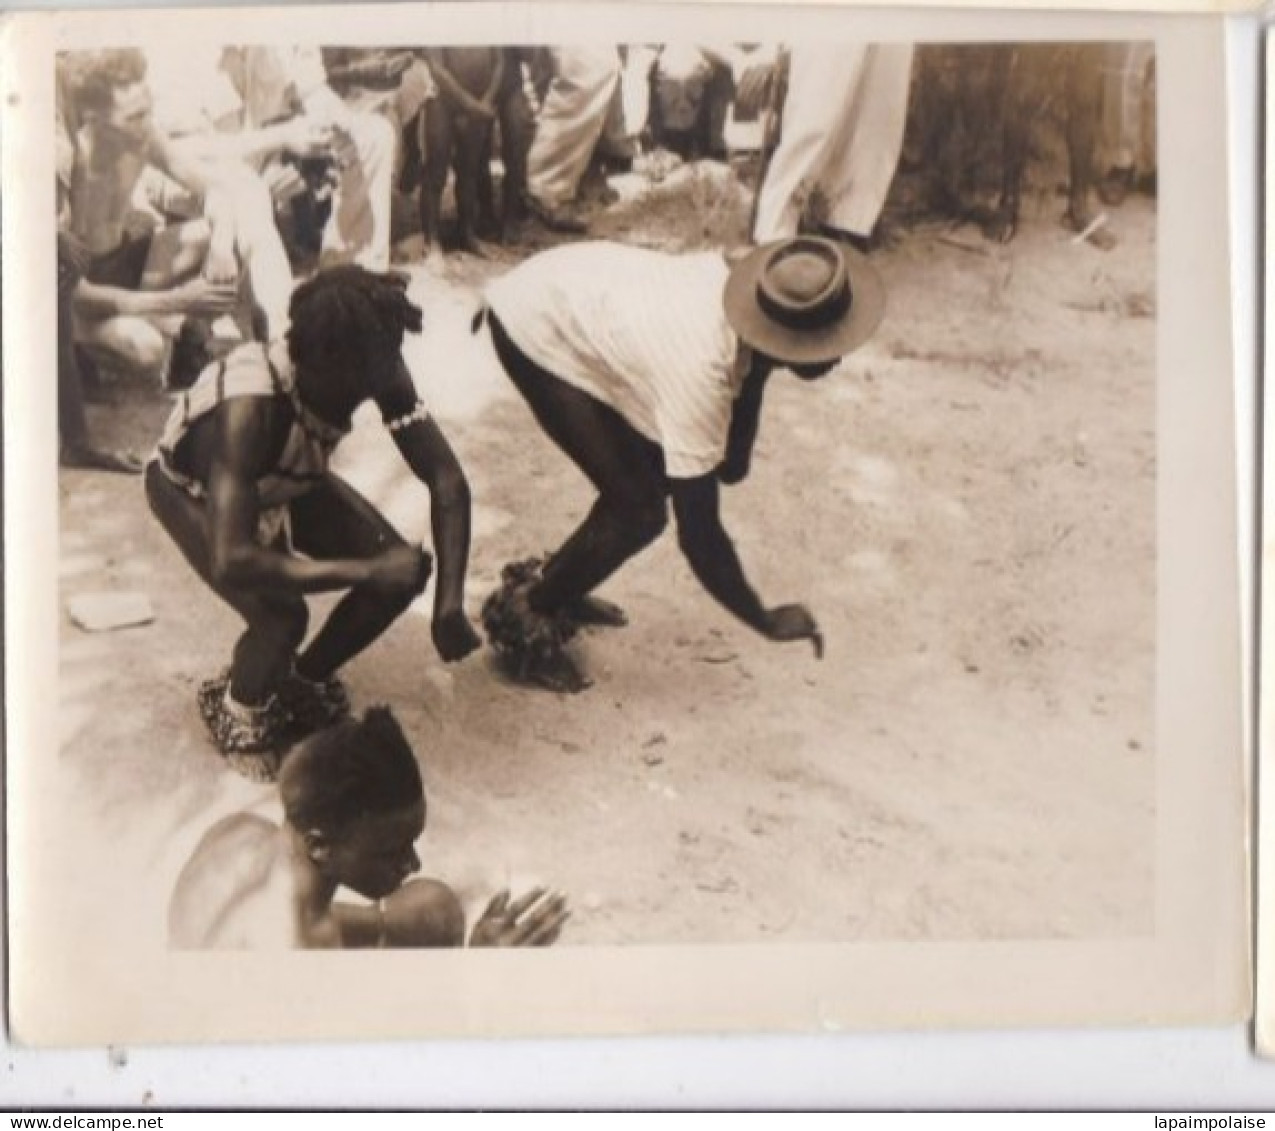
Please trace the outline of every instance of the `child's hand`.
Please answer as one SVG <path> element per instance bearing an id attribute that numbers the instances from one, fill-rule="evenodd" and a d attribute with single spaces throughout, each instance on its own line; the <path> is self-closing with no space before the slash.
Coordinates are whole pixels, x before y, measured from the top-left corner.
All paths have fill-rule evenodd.
<path id="1" fill-rule="evenodd" d="M 570 914 L 564 894 L 555 892 L 546 896 L 546 888 L 537 887 L 511 903 L 509 890 L 503 890 L 492 899 L 471 932 L 469 943 L 470 947 L 513 946 L 543 946 L 553 944 Z"/>

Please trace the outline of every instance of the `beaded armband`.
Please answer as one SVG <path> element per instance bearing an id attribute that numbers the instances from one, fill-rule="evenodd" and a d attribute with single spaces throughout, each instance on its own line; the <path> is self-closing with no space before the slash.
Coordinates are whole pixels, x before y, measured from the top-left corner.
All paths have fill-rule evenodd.
<path id="1" fill-rule="evenodd" d="M 386 428 L 392 433 L 396 433 L 416 423 L 428 421 L 430 415 L 429 410 L 424 403 L 418 400 L 412 410 L 392 420 L 386 421 Z"/>

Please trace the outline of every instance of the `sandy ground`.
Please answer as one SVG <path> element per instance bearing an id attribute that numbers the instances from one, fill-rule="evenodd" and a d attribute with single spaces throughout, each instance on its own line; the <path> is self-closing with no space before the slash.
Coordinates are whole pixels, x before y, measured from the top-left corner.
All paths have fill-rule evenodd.
<path id="1" fill-rule="evenodd" d="M 804 645 L 772 645 L 737 624 L 698 588 L 669 534 L 604 589 L 631 614 L 630 628 L 585 636 L 580 652 L 596 686 L 574 698 L 508 686 L 481 655 L 447 669 L 432 652 L 426 599 L 346 673 L 357 705 L 392 703 L 421 755 L 432 811 L 422 847 L 425 866 L 475 900 L 504 883 L 542 879 L 569 892 L 576 910 L 562 944 L 1107 937 L 1147 933 L 1153 926 L 1155 494 L 1154 205 L 1135 197 L 1111 215 L 1121 246 L 1112 254 L 1074 243 L 1056 223 L 1061 201 L 1037 203 L 1011 247 L 988 245 L 974 231 L 916 226 L 873 256 L 889 285 L 890 313 L 876 339 L 822 384 L 773 383 L 751 480 L 726 494 L 726 522 L 765 601 L 807 601 L 828 638 L 822 663 Z M 237 622 L 206 593 L 148 514 L 136 480 L 61 471 L 61 594 L 140 590 L 154 603 L 154 623 L 111 633 L 87 634 L 62 617 L 59 698 L 61 778 L 80 834 L 105 836 L 118 867 L 68 894 L 68 911 L 93 929 L 120 933 L 122 900 L 132 934 L 162 941 L 164 900 L 183 855 L 216 817 L 249 806 L 271 809 L 270 792 L 235 778 L 212 751 L 195 711 L 194 688 L 228 657 Z M 557 545 L 591 500 L 583 477 L 541 436 L 482 341 L 467 334 L 478 283 L 504 267 L 457 256 L 439 276 L 411 267 L 428 328 L 408 359 L 469 473 L 477 508 L 468 600 L 474 616 L 505 561 Z M 737 190 L 719 176 L 688 171 L 636 202 L 629 186 L 597 218 L 597 234 L 651 244 L 701 246 L 717 238 Z M 426 502 L 373 418 L 361 418 L 340 465 L 410 535 L 425 531 Z M 103 438 L 147 449 L 168 409 L 160 393 L 124 384 L 91 417 Z M 664 209 L 693 207 L 702 224 L 673 241 L 663 234 Z"/>

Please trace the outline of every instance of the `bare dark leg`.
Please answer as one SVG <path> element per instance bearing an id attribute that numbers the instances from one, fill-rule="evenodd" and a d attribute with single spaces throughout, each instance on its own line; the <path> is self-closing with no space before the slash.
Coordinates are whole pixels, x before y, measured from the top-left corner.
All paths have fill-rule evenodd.
<path id="1" fill-rule="evenodd" d="M 151 510 L 200 578 L 244 619 L 247 628 L 234 647 L 231 669 L 230 693 L 238 703 L 252 707 L 264 705 L 290 672 L 295 654 L 304 637 L 308 624 L 308 610 L 304 599 L 297 595 L 257 593 L 215 585 L 210 572 L 210 543 L 204 506 L 170 481 L 154 463 L 146 469 L 145 487 Z"/>
<path id="2" fill-rule="evenodd" d="M 451 161 L 453 142 L 452 115 L 440 96 L 427 101 L 421 116 L 421 147 L 425 163 L 420 193 L 420 215 L 422 232 L 427 253 L 435 256 L 441 252 L 441 202 Z"/>
<path id="3" fill-rule="evenodd" d="M 528 593 L 532 609 L 546 613 L 569 611 L 627 561 L 657 538 L 667 525 L 667 484 L 660 447 L 643 437 L 611 409 L 537 366 L 519 350 L 496 320 L 491 318 L 492 337 L 499 359 L 547 435 L 574 461 L 599 491 L 599 497 L 583 522 L 546 564 L 540 581 Z"/>
<path id="4" fill-rule="evenodd" d="M 277 773 L 281 748 L 289 742 L 290 717 L 275 698 L 292 671 L 293 659 L 308 627 L 308 611 L 304 600 L 296 595 L 251 593 L 215 585 L 211 579 L 209 543 L 205 507 L 167 479 L 155 463 L 146 468 L 145 485 L 151 510 L 200 578 L 244 619 L 246 628 L 234 647 L 228 683 L 219 677 L 200 686 L 198 700 L 201 715 L 231 768 L 259 784 L 273 781 Z M 224 702 L 227 691 L 234 707 Z"/>
<path id="5" fill-rule="evenodd" d="M 60 235 L 58 246 L 59 281 L 57 299 L 58 428 L 61 443 L 60 462 L 62 466 L 134 474 L 142 470 L 142 462 L 130 453 L 108 451 L 95 446 L 91 441 L 85 407 L 84 377 L 74 339 L 72 292 L 79 277 L 79 266 L 68 243 Z"/>
<path id="6" fill-rule="evenodd" d="M 501 135 L 501 152 L 504 171 L 500 225 L 502 242 L 516 239 L 526 220 L 527 168 L 527 157 L 535 127 L 535 121 L 525 95 L 520 87 L 502 98 L 498 109 Z"/>
<path id="7" fill-rule="evenodd" d="M 372 557 L 404 541 L 385 518 L 348 484 L 331 475 L 324 482 L 291 504 L 293 539 L 296 549 L 315 558 Z M 352 586 L 296 661 L 296 673 L 315 684 L 331 678 L 345 664 L 372 644 L 409 606 L 418 593 L 391 594 L 369 586 Z"/>
<path id="8" fill-rule="evenodd" d="M 1016 234 L 1021 212 L 1021 196 L 1029 152 L 1031 126 L 1039 109 L 1036 83 L 1030 71 L 1039 63 L 1035 58 L 1023 58 L 1021 47 L 999 47 L 992 63 L 993 101 L 1000 106 L 1003 145 L 1001 190 L 997 206 L 985 229 L 988 237 L 1003 243 L 1011 241 Z"/>
<path id="9" fill-rule="evenodd" d="M 488 166 L 486 173 L 487 186 L 486 195 L 490 198 L 490 152 L 493 124 L 490 120 L 484 122 L 475 115 L 465 115 L 464 123 L 457 123 L 455 133 L 455 190 L 459 247 L 474 254 L 483 255 L 486 250 L 476 237 L 476 224 L 478 220 L 480 183 L 484 163 Z"/>

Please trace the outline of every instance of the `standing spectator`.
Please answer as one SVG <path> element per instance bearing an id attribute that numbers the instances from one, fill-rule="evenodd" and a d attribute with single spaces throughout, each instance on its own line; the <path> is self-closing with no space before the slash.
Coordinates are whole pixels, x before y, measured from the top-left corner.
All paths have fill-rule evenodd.
<path id="1" fill-rule="evenodd" d="M 550 230 L 581 232 L 587 227 L 571 210 L 580 183 L 605 128 L 620 78 L 621 62 L 615 47 L 576 46 L 550 49 L 552 75 L 541 106 L 535 134 L 528 155 L 528 208 Z"/>
<path id="2" fill-rule="evenodd" d="M 814 45 L 793 47 L 789 53 L 786 96 L 782 113 L 781 136 L 760 188 L 753 236 L 757 244 L 797 234 L 804 212 L 812 212 L 827 232 L 865 250 L 887 197 L 901 151 L 906 120 L 913 46 L 845 43 L 834 46 Z"/>

